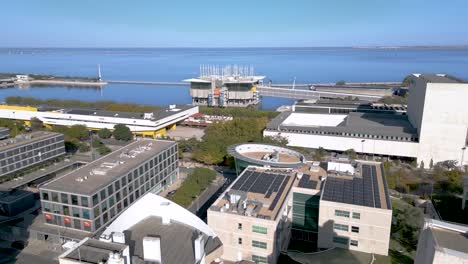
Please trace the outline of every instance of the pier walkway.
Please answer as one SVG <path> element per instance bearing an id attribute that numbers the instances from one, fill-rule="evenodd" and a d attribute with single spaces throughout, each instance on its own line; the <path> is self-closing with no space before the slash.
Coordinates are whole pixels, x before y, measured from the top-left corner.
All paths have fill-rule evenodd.
<path id="1" fill-rule="evenodd" d="M 359 98 L 360 100 L 373 101 L 377 101 L 383 97 L 382 95 L 363 94 L 357 93 L 334 92 L 324 91 L 318 91 L 298 89 L 279 88 L 275 87 L 263 86 L 258 86 L 257 89 L 260 95 L 265 96 L 286 98 L 297 99 L 309 99 L 332 98 L 347 98 L 345 97 Z"/>

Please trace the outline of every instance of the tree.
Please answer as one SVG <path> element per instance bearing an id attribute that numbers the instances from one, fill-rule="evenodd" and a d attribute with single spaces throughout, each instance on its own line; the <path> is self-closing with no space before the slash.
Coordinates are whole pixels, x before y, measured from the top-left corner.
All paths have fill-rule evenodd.
<path id="1" fill-rule="evenodd" d="M 353 149 L 349 149 L 344 152 L 344 153 L 349 156 L 350 159 L 356 159 L 357 155 L 355 150 Z"/>
<path id="2" fill-rule="evenodd" d="M 432 157 L 429 164 L 429 168 L 432 170 L 434 166 L 434 165 Z"/>
<path id="3" fill-rule="evenodd" d="M 43 128 L 43 122 L 39 119 L 35 117 L 32 117 L 30 121 L 31 125 L 31 129 L 34 130 L 39 130 Z"/>
<path id="4" fill-rule="evenodd" d="M 315 152 L 314 159 L 318 161 L 321 161 L 324 157 L 326 155 L 326 151 L 323 147 L 319 147 Z"/>
<path id="5" fill-rule="evenodd" d="M 103 128 L 98 131 L 98 136 L 102 139 L 107 139 L 111 137 L 112 136 L 112 132 L 108 129 L 107 128 Z"/>
<path id="6" fill-rule="evenodd" d="M 111 149 L 105 145 L 103 144 L 97 148 L 98 151 L 100 155 L 105 155 L 111 152 Z"/>
<path id="7" fill-rule="evenodd" d="M 85 140 L 87 139 L 89 135 L 89 131 L 88 131 L 86 126 L 84 125 L 72 125 L 68 130 L 68 131 L 67 135 L 72 138 L 80 140 Z"/>
<path id="8" fill-rule="evenodd" d="M 90 146 L 86 143 L 82 143 L 80 144 L 79 145 L 79 152 L 86 152 L 90 151 Z"/>
<path id="9" fill-rule="evenodd" d="M 411 86 L 412 82 L 413 78 L 412 80 L 412 75 L 408 75 L 403 79 L 402 84 L 402 86 L 407 87 Z"/>
<path id="10" fill-rule="evenodd" d="M 341 81 L 337 81 L 336 84 L 337 85 L 346 85 L 346 82 L 343 80 L 339 80 Z"/>
<path id="11" fill-rule="evenodd" d="M 114 126 L 114 128 L 113 135 L 115 139 L 124 141 L 128 141 L 132 139 L 133 136 L 132 133 L 129 128 L 125 125 L 121 124 L 118 124 Z"/>
<path id="12" fill-rule="evenodd" d="M 425 163 L 424 165 L 424 161 L 421 161 L 420 165 L 420 169 L 424 169 Z"/>

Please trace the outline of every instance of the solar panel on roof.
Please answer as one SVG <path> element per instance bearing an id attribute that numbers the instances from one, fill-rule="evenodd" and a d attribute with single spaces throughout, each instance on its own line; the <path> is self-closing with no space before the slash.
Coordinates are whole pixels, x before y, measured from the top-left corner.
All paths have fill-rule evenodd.
<path id="1" fill-rule="evenodd" d="M 315 189 L 317 186 L 318 182 L 313 180 L 310 180 L 310 175 L 306 174 L 304 174 L 300 180 L 298 184 L 299 187 L 304 188 Z"/>
<path id="2" fill-rule="evenodd" d="M 239 190 L 240 188 L 250 176 L 252 173 L 252 171 L 246 171 L 236 182 L 231 188 L 231 189 L 235 190 Z"/>
<path id="3" fill-rule="evenodd" d="M 239 190 L 247 192 L 251 187 L 254 183 L 259 175 L 259 173 L 257 172 L 252 172 L 252 174 L 251 175 L 239 189 Z"/>
<path id="4" fill-rule="evenodd" d="M 282 193 L 284 190 L 289 180 L 290 176 L 287 176 L 286 179 L 283 180 L 283 182 L 274 199 L 270 205 L 269 208 L 270 211 L 273 211 L 276 206 L 277 202 L 278 203 L 280 196 L 281 198 Z"/>

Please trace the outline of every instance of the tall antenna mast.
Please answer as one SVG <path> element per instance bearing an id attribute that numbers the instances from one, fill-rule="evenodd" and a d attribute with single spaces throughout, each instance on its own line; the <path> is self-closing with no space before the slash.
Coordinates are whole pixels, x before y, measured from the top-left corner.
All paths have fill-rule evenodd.
<path id="1" fill-rule="evenodd" d="M 101 81 L 102 79 L 101 72 L 101 68 L 99 63 L 98 66 L 98 81 Z"/>

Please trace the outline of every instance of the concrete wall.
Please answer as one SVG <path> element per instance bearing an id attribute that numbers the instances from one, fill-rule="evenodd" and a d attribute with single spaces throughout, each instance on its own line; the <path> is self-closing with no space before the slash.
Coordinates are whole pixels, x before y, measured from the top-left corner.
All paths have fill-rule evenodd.
<path id="1" fill-rule="evenodd" d="M 426 82 L 423 80 L 413 76 L 413 85 L 411 86 L 408 98 L 407 112 L 408 118 L 411 123 L 417 130 L 419 135 L 421 125 L 424 108 L 425 101 L 425 97 L 426 91 L 425 93 Z"/>
<path id="2" fill-rule="evenodd" d="M 461 162 L 462 152 L 462 148 L 466 146 L 466 141 L 468 130 L 468 113 L 467 108 L 468 88 L 468 84 L 464 84 L 456 83 L 452 84 L 428 83 L 426 88 L 425 105 L 422 117 L 422 124 L 420 128 L 420 142 L 419 147 L 418 162 L 423 161 L 426 168 L 432 158 L 434 163 L 446 160 L 457 160 L 459 165 Z M 468 156 L 463 164 L 468 164 Z"/>
<path id="3" fill-rule="evenodd" d="M 388 251 L 390 240 L 390 234 L 392 215 L 392 210 L 388 210 L 333 202 L 321 200 L 319 210 L 319 222 L 318 247 L 321 248 L 341 247 L 353 250 L 369 253 L 375 253 L 381 255 L 388 255 Z M 358 246 L 344 245 L 333 243 L 333 236 L 340 236 L 349 238 L 349 240 L 358 240 Z M 336 230 L 332 229 L 334 223 L 350 226 L 348 231 Z M 334 210 L 340 210 L 350 212 L 350 217 L 336 216 Z M 359 227 L 359 233 L 351 232 L 351 226 L 355 226 Z M 354 219 L 351 214 L 354 212 L 360 213 L 360 219 Z"/>
<path id="4" fill-rule="evenodd" d="M 266 136 L 280 136 L 288 139 L 288 145 L 309 148 L 316 148 L 323 147 L 324 149 L 342 151 L 353 149 L 357 152 L 372 153 L 379 155 L 411 157 L 417 157 L 418 146 L 417 142 L 396 141 L 372 139 L 368 138 L 362 143 L 362 138 L 340 137 L 336 136 L 316 135 L 311 134 L 291 133 L 264 130 L 263 135 Z"/>
<path id="5" fill-rule="evenodd" d="M 222 259 L 235 262 L 241 260 L 252 260 L 252 255 L 255 255 L 268 258 L 268 263 L 275 264 L 281 248 L 278 248 L 282 245 L 276 245 L 275 240 L 276 232 L 281 223 L 277 221 L 268 220 L 229 213 L 210 210 L 208 210 L 208 224 L 219 237 L 223 244 L 223 252 Z M 263 234 L 252 232 L 252 226 L 255 225 L 267 228 L 267 234 Z M 263 249 L 255 247 L 252 247 L 252 240 L 255 240 L 267 243 L 267 248 Z M 286 230 L 281 234 L 278 235 L 281 237 L 280 241 L 283 241 L 288 234 Z M 238 230 L 238 224 L 242 222 L 242 230 Z M 242 246 L 238 242 L 239 238 L 242 238 Z"/>
<path id="6" fill-rule="evenodd" d="M 435 249 L 435 241 L 433 236 L 429 228 L 428 230 L 425 226 L 424 228 L 421 232 L 419 237 L 415 259 L 415 264 L 424 264 L 435 263 L 434 261 Z"/>

